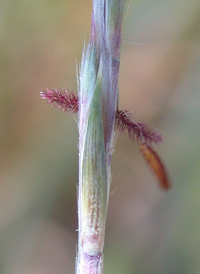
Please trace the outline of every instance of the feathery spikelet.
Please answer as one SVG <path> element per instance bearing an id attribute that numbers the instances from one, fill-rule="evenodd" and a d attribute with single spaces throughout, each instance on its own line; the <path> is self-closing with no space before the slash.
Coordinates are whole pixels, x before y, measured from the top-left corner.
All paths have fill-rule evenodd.
<path id="1" fill-rule="evenodd" d="M 131 118 L 131 114 L 128 111 L 124 110 L 118 110 L 116 116 L 116 120 L 117 128 L 122 132 L 123 132 L 127 131 L 130 138 L 131 139 L 133 140 L 136 135 L 138 141 L 142 143 L 150 143 L 155 142 L 153 143 L 158 143 L 162 141 L 162 137 L 160 133 L 156 130 L 154 130 L 147 126 L 143 123 L 138 123 L 134 122 Z"/>
<path id="2" fill-rule="evenodd" d="M 62 110 L 63 111 L 68 111 L 74 113 L 76 113 L 77 112 L 79 107 L 78 104 L 78 97 L 74 92 L 70 92 L 67 90 L 66 90 L 58 89 L 60 90 L 54 89 L 55 90 L 47 89 L 41 92 L 40 93 L 42 99 L 46 99 L 48 104 L 52 104 L 53 106 Z"/>
<path id="3" fill-rule="evenodd" d="M 154 130 L 149 127 L 143 123 L 138 123 L 134 122 L 131 118 L 131 113 L 126 110 L 117 110 L 116 115 L 116 125 L 118 129 L 122 132 L 126 132 L 127 131 L 129 136 L 133 141 L 135 137 L 136 137 L 139 142 L 144 143 L 158 143 L 162 141 L 162 137 L 160 133 L 156 130 Z M 79 102 L 78 95 L 77 95 L 73 92 L 69 92 L 68 90 L 64 90 L 60 89 L 59 90 L 55 89 L 53 90 L 47 89 L 39 93 L 40 94 L 42 99 L 46 99 L 47 103 L 51 104 L 55 107 L 60 109 L 63 111 L 68 111 L 74 113 L 78 112 L 79 108 Z"/>

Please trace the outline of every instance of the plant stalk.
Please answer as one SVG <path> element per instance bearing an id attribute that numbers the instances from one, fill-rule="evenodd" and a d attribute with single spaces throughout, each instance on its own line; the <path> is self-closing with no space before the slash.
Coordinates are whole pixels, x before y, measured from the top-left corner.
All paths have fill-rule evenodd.
<path id="1" fill-rule="evenodd" d="M 78 199 L 78 250 L 76 266 L 76 274 L 99 274 L 103 273 L 103 253 L 105 228 L 111 176 L 110 175 L 111 158 L 114 144 L 114 137 L 115 119 L 118 100 L 118 81 L 120 58 L 121 29 L 124 0 L 93 0 L 92 24 L 90 40 L 87 48 L 83 52 L 78 81 L 79 97 L 79 176 Z"/>

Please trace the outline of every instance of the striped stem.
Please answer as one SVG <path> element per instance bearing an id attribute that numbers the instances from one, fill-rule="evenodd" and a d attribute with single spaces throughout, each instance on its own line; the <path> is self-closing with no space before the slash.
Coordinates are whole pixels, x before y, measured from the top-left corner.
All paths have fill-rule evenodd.
<path id="1" fill-rule="evenodd" d="M 110 183 L 110 165 L 113 146 L 113 141 L 118 95 L 118 82 L 120 51 L 121 29 L 124 0 L 93 0 L 92 24 L 90 41 L 87 47 L 83 52 L 78 82 L 79 92 L 79 178 L 78 201 L 78 243 L 77 268 L 77 274 L 101 274 L 103 270 L 103 253 L 105 229 Z"/>

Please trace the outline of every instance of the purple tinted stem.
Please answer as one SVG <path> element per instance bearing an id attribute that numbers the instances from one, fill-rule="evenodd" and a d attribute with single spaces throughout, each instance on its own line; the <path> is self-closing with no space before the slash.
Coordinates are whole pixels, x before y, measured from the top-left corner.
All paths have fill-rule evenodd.
<path id="1" fill-rule="evenodd" d="M 83 52 L 78 82 L 79 90 L 79 178 L 78 213 L 79 224 L 78 233 L 78 239 L 77 274 L 101 274 L 103 270 L 103 252 L 105 228 L 109 193 L 110 183 L 110 167 L 111 155 L 113 150 L 115 121 L 117 107 L 118 93 L 118 81 L 120 52 L 121 30 L 122 17 L 124 0 L 93 0 L 92 24 L 90 41 L 87 47 Z"/>

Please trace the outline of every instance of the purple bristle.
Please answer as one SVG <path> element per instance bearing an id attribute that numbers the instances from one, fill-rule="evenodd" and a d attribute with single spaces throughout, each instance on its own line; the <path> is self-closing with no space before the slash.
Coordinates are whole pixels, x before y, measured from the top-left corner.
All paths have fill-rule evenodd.
<path id="1" fill-rule="evenodd" d="M 147 126 L 143 123 L 138 123 L 134 122 L 131 118 L 131 114 L 128 111 L 124 110 L 118 110 L 117 113 L 116 118 L 117 128 L 122 132 L 123 132 L 127 131 L 130 138 L 130 139 L 134 139 L 136 137 L 139 142 L 146 143 L 152 143 L 150 142 L 158 143 L 162 141 L 162 137 L 160 133 L 156 130 L 154 130 Z"/>
<path id="2" fill-rule="evenodd" d="M 42 99 L 46 99 L 47 101 L 47 103 L 51 104 L 55 107 L 60 109 L 63 111 L 70 111 L 68 112 L 76 113 L 78 110 L 78 96 L 73 92 L 69 92 L 68 90 L 64 90 L 60 89 L 59 90 L 55 89 L 56 90 L 47 89 L 41 92 L 40 93 Z"/>

